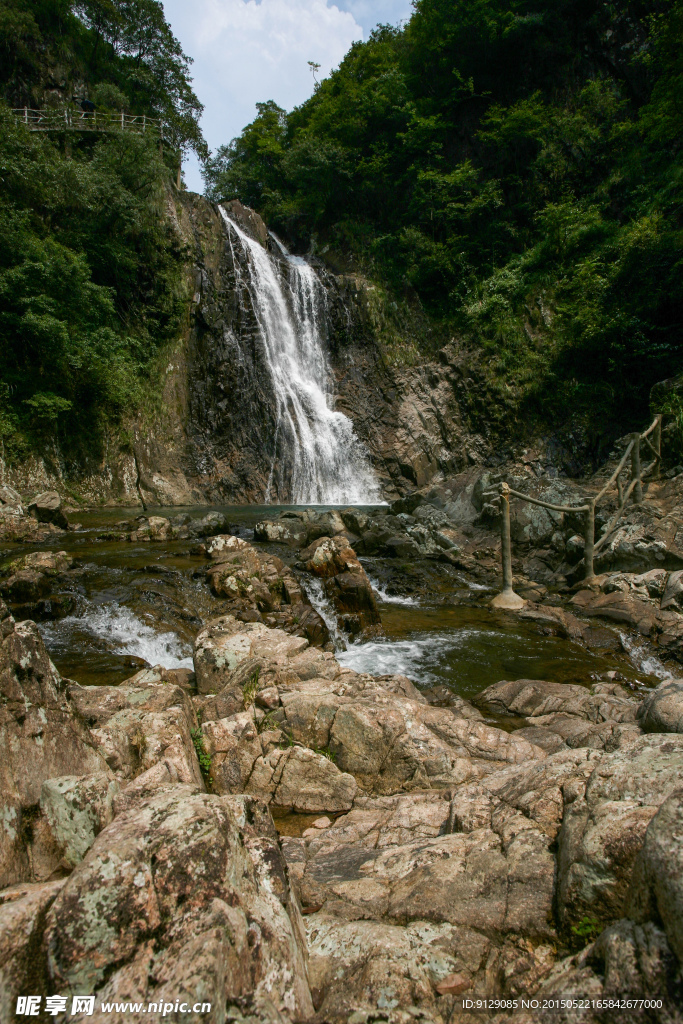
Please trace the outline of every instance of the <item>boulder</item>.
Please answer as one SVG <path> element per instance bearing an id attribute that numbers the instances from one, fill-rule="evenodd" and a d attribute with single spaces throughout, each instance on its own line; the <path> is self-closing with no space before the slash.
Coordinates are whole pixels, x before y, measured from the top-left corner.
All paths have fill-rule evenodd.
<path id="1" fill-rule="evenodd" d="M 166 1003 L 206 1001 L 228 1016 L 242 1016 L 247 1007 L 250 1021 L 267 1022 L 307 1018 L 313 1011 L 307 980 L 301 921 L 269 814 L 250 798 L 210 796 L 177 785 L 123 811 L 100 833 L 83 862 L 72 873 L 46 916 L 43 950 L 47 953 L 46 971 L 52 991 L 94 993 L 97 1002 L 123 999 Z M 144 1020 L 140 1013 L 132 1012 L 126 1020 Z"/>
<path id="2" fill-rule="evenodd" d="M 48 577 L 44 574 L 34 569 L 19 569 L 0 584 L 0 591 L 5 599 L 13 604 L 37 602 L 49 592 L 50 585 Z"/>
<path id="3" fill-rule="evenodd" d="M 29 512 L 39 523 L 49 523 L 63 530 L 68 529 L 68 520 L 62 508 L 62 501 L 58 493 L 53 491 L 48 491 L 37 495 L 29 502 L 28 507 Z"/>
<path id="4" fill-rule="evenodd" d="M 368 638 L 381 632 L 381 619 L 374 592 L 365 572 L 354 551 L 349 545 L 346 537 L 341 534 L 334 537 L 321 537 L 301 553 L 301 560 L 308 571 L 324 580 L 324 591 L 334 610 L 342 629 L 351 636 Z"/>
<path id="5" fill-rule="evenodd" d="M 637 718 L 641 728 L 647 733 L 683 733 L 683 679 L 670 679 L 661 683 L 645 697 L 637 713 Z"/>
<path id="6" fill-rule="evenodd" d="M 69 686 L 70 700 L 89 727 L 92 738 L 110 768 L 121 782 L 141 774 L 162 760 L 172 761 L 182 782 L 204 788 L 192 736 L 198 725 L 190 697 L 179 687 L 172 684 L 147 682 L 144 672 L 117 686 L 82 686 L 74 683 Z"/>
<path id="7" fill-rule="evenodd" d="M 308 541 L 308 525 L 301 521 L 289 519 L 285 520 L 265 520 L 256 524 L 254 528 L 254 539 L 259 542 L 282 544 L 291 547 L 304 547 Z"/>
<path id="8" fill-rule="evenodd" d="M 204 722 L 202 729 L 205 751 L 211 759 L 211 775 L 213 792 L 229 794 L 245 792 L 256 760 L 263 755 L 262 746 L 255 723 L 252 709 L 215 721 Z"/>
<path id="9" fill-rule="evenodd" d="M 502 681 L 490 686 L 475 697 L 473 702 L 493 713 L 533 718 L 561 713 L 594 722 L 610 721 L 635 723 L 638 704 L 617 684 L 595 684 L 590 687 L 537 680 L 520 679 L 513 681 Z"/>
<path id="10" fill-rule="evenodd" d="M 348 810 L 352 806 L 358 787 L 353 776 L 340 770 L 329 756 L 303 747 L 296 746 L 283 749 L 277 748 L 254 762 L 253 769 L 245 790 L 276 807 L 290 809 L 298 813 L 337 813 Z"/>
<path id="11" fill-rule="evenodd" d="M 31 879 L 35 859 L 30 852 L 31 843 L 41 837 L 32 833 L 38 813 L 43 783 L 48 779 L 68 775 L 110 774 L 106 763 L 77 709 L 69 699 L 64 683 L 49 658 L 37 627 L 31 620 L 16 624 L 1 608 L 3 638 L 0 647 L 0 748 L 3 752 L 0 762 L 0 819 L 4 822 L 0 832 L 0 887 Z"/>
<path id="12" fill-rule="evenodd" d="M 192 792 L 203 792 L 203 788 L 198 785 L 192 786 L 182 783 L 175 763 L 171 760 L 163 759 L 127 783 L 115 796 L 113 804 L 115 815 L 127 810 L 136 803 L 156 794 L 160 791 L 175 785 L 185 785 L 186 789 L 192 789 Z"/>
<path id="13" fill-rule="evenodd" d="M 16 885 L 0 893 L 0 1021 L 8 1022 L 16 1019 L 17 997 L 29 994 L 39 994 L 47 989 L 47 982 L 44 959 L 36 954 L 40 948 L 46 913 L 63 887 L 65 880 L 59 879 L 48 883 Z"/>
<path id="14" fill-rule="evenodd" d="M 296 741 L 321 749 L 329 749 L 342 770 L 353 775 L 367 793 L 390 794 L 407 790 L 448 787 L 476 778 L 506 764 L 532 762 L 545 757 L 545 752 L 523 739 L 451 710 L 429 706 L 421 695 L 410 692 L 401 677 L 375 679 L 343 673 L 337 679 L 313 679 L 279 691 L 284 710 L 282 725 Z"/>
<path id="15" fill-rule="evenodd" d="M 603 755 L 586 782 L 577 780 L 563 787 L 564 815 L 558 841 L 558 870 L 557 899 L 560 922 L 568 932 L 586 917 L 604 926 L 622 916 L 636 858 L 643 845 L 647 828 L 663 802 L 679 786 L 683 767 L 683 736 L 670 734 L 642 736 L 631 745 L 614 753 Z"/>
<path id="16" fill-rule="evenodd" d="M 642 600 L 630 593 L 624 593 L 617 591 L 605 594 L 595 594 L 589 590 L 581 590 L 571 599 L 571 604 L 584 614 L 626 624 L 643 635 L 647 636 L 656 632 L 658 622 L 657 609 L 648 602 Z"/>
<path id="17" fill-rule="evenodd" d="M 187 531 L 191 537 L 212 537 L 225 531 L 228 527 L 228 522 L 225 516 L 221 513 L 214 511 L 197 520 L 191 520 L 187 525 Z M 181 531 L 174 530 L 174 536 L 179 536 Z"/>
<path id="18" fill-rule="evenodd" d="M 645 1000 L 659 1002 L 649 1019 L 660 1022 L 676 1022 L 680 1020 L 681 995 L 680 968 L 661 928 L 651 922 L 640 926 L 629 919 L 621 919 L 603 931 L 598 938 L 579 953 L 557 963 L 534 994 L 541 1006 L 548 1005 L 551 1009 L 537 1011 L 533 1020 L 546 1024 L 574 1024 L 578 1019 L 584 1024 L 630 1024 L 637 1013 L 632 1001 Z M 558 1000 L 580 1000 L 585 1009 L 563 1009 L 557 1005 Z M 594 1001 L 592 1008 L 584 1003 L 589 1000 Z M 608 1002 L 604 1010 L 602 1001 Z"/>
<path id="19" fill-rule="evenodd" d="M 98 773 L 93 775 L 79 776 L 67 776 L 45 780 L 41 788 L 40 808 L 50 828 L 52 836 L 62 855 L 61 862 L 65 868 L 70 869 L 80 863 L 98 834 L 114 818 L 114 801 L 120 789 L 118 782 L 108 773 Z"/>
<path id="20" fill-rule="evenodd" d="M 678 786 L 663 802 L 647 827 L 644 843 L 635 866 L 632 888 L 629 897 L 629 916 L 642 923 L 649 921 L 662 922 L 669 943 L 681 964 L 683 961 L 683 787 Z"/>
<path id="21" fill-rule="evenodd" d="M 283 645 L 290 638 L 280 631 L 271 631 L 262 623 L 241 623 L 232 615 L 225 615 L 209 623 L 197 636 L 194 647 L 194 663 L 197 682 L 197 689 L 199 694 L 221 693 L 229 685 L 233 674 L 242 661 L 254 657 L 252 649 L 255 641 L 261 637 L 268 637 L 271 632 L 277 632 L 282 638 Z M 301 645 L 298 640 L 291 639 L 292 646 L 300 651 Z M 259 666 L 255 662 L 254 671 Z"/>
<path id="22" fill-rule="evenodd" d="M 416 1019 L 431 1024 L 444 1021 L 439 1005 L 444 986 L 453 985 L 453 979 L 460 979 L 460 993 L 469 991 L 480 961 L 490 951 L 490 942 L 483 936 L 448 924 L 412 923 L 405 928 L 379 921 L 343 920 L 320 911 L 307 919 L 309 958 L 309 976 L 312 994 L 320 1018 L 331 1024 L 345 1024 L 350 1020 L 377 1020 L 380 1011 L 384 1020 L 411 1019 L 406 1016 L 411 1010 Z"/>
<path id="23" fill-rule="evenodd" d="M 216 717 L 224 717 L 242 708 L 244 686 L 250 685 L 255 693 L 274 685 L 293 683 L 319 675 L 339 675 L 342 670 L 331 653 L 309 646 L 308 639 L 278 628 L 270 628 L 259 622 L 242 622 L 232 615 L 225 615 L 209 623 L 198 635 L 195 641 L 194 659 L 198 694 L 203 695 L 214 694 L 233 702 L 231 709 Z M 215 717 L 203 711 L 203 721 Z"/>
<path id="24" fill-rule="evenodd" d="M 507 714 L 525 718 L 528 725 L 540 730 L 538 744 L 549 750 L 544 735 L 553 733 L 561 743 L 571 747 L 591 747 L 597 749 L 614 750 L 636 739 L 642 731 L 635 723 L 639 705 L 616 683 L 595 683 L 589 687 L 536 680 L 522 680 L 495 683 L 474 698 L 478 705 L 495 714 Z M 524 736 L 534 743 L 533 733 L 525 728 Z"/>
<path id="25" fill-rule="evenodd" d="M 23 508 L 21 496 L 18 491 L 7 484 L 0 484 L 0 508 L 9 512 L 13 512 L 18 515 L 23 515 Z"/>
<path id="26" fill-rule="evenodd" d="M 276 556 L 260 551 L 237 537 L 221 535 L 213 539 L 206 549 L 212 563 L 207 572 L 210 587 L 215 595 L 227 599 L 227 609 L 245 621 L 260 621 L 271 627 L 279 627 L 296 636 L 304 636 L 312 643 L 323 645 L 329 641 L 329 633 L 323 620 L 311 606 L 292 571 Z"/>
<path id="27" fill-rule="evenodd" d="M 49 576 L 54 576 L 69 570 L 73 564 L 73 558 L 65 551 L 37 551 L 26 554 L 12 564 L 17 569 L 27 569 L 34 570 Z"/>
<path id="28" fill-rule="evenodd" d="M 453 833 L 421 838 L 411 842 L 377 848 L 373 844 L 374 830 L 368 829 L 359 842 L 351 843 L 340 833 L 344 828 L 344 818 L 314 838 L 287 842 L 284 848 L 305 907 L 317 907 L 343 918 L 363 917 L 395 923 L 422 921 L 450 924 L 456 928 L 477 931 L 500 941 L 509 934 L 519 934 L 539 942 L 553 937 L 552 908 L 555 864 L 545 835 L 531 825 L 508 836 L 504 843 L 491 829 L 479 828 L 469 833 Z"/>

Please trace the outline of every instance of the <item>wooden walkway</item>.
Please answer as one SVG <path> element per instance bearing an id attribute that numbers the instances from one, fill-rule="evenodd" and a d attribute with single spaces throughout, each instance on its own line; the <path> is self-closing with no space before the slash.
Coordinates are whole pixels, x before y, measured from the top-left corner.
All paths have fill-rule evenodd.
<path id="1" fill-rule="evenodd" d="M 526 495 L 511 488 L 507 482 L 500 483 L 490 492 L 493 497 L 497 494 L 501 512 L 501 554 L 503 578 L 503 590 L 491 601 L 492 607 L 507 610 L 517 610 L 526 603 L 513 589 L 511 538 L 510 531 L 510 497 L 515 498 L 560 513 L 581 513 L 584 517 L 584 578 L 591 581 L 594 577 L 594 558 L 613 534 L 630 498 L 636 505 L 643 502 L 643 478 L 651 473 L 653 481 L 660 477 L 663 414 L 657 414 L 652 423 L 644 432 L 632 434 L 628 445 L 616 469 L 597 495 L 586 497 L 586 503 L 579 506 L 560 506 Z M 605 526 L 601 538 L 595 543 L 595 506 L 612 488 L 617 490 L 618 509 Z M 643 442 L 655 458 L 643 468 L 641 462 L 641 446 Z M 622 482 L 622 472 L 631 477 Z M 630 456 L 630 466 L 626 465 Z"/>
<path id="2" fill-rule="evenodd" d="M 150 132 L 160 136 L 163 132 L 163 124 L 161 120 L 148 117 L 144 115 L 112 114 L 82 111 L 76 108 L 65 108 L 61 110 L 37 110 L 26 107 L 12 110 L 16 118 L 33 131 L 52 132 L 76 131 L 81 132 L 110 132 L 125 131 L 141 134 Z"/>

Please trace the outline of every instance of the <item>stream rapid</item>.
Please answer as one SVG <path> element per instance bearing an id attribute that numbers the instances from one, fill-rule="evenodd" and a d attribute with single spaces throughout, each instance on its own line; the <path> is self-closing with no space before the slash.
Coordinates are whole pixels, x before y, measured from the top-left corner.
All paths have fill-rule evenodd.
<path id="1" fill-rule="evenodd" d="M 471 582 L 451 566 L 433 562 L 403 564 L 396 559 L 362 559 L 378 599 L 386 637 L 364 643 L 346 644 L 325 604 L 321 585 L 307 576 L 302 579 L 311 601 L 331 626 L 340 662 L 357 671 L 375 674 L 404 673 L 419 686 L 444 685 L 462 697 L 470 697 L 500 679 L 532 678 L 587 685 L 614 670 L 634 688 L 650 687 L 669 675 L 656 659 L 618 631 L 600 630 L 608 638 L 603 647 L 588 650 L 540 624 L 491 613 L 486 603 L 492 592 Z M 68 551 L 74 559 L 71 587 L 76 602 L 68 617 L 38 623 L 51 656 L 62 675 L 86 685 L 119 683 L 147 664 L 191 668 L 193 639 L 206 622 L 222 613 L 224 602 L 211 594 L 204 574 L 208 563 L 203 555 L 191 553 L 194 541 L 134 542 L 115 538 L 115 523 L 140 514 L 140 510 L 115 508 L 81 514 L 82 529 L 58 537 L 50 548 Z M 155 509 L 155 514 L 173 516 L 184 510 L 197 519 L 212 510 L 226 514 L 232 532 L 290 562 L 295 561 L 295 553 L 281 546 L 254 543 L 253 527 L 259 520 L 276 516 L 285 506 L 225 506 L 212 509 Z M 3 563 L 33 548 L 14 544 L 1 552 Z"/>

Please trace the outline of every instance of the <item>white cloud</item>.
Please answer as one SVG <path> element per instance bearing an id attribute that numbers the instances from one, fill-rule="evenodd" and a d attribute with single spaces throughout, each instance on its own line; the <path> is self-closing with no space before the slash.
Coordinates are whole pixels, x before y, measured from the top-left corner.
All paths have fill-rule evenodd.
<path id="1" fill-rule="evenodd" d="M 412 0 L 338 0 L 338 6 L 343 10 L 349 11 L 363 28 L 367 36 L 374 26 L 379 23 L 394 25 L 410 18 L 413 12 Z"/>
<path id="2" fill-rule="evenodd" d="M 307 61 L 315 61 L 321 65 L 320 75 L 326 75 L 340 63 L 353 41 L 363 38 L 363 31 L 351 12 L 341 10 L 323 0 L 203 0 L 164 0 L 165 14 L 186 52 L 194 58 L 193 73 L 195 91 L 205 106 L 202 125 L 207 142 L 212 149 L 232 139 L 254 118 L 256 102 L 272 99 L 288 110 L 304 101 L 312 93 L 313 81 Z M 188 187 L 201 192 L 202 185 L 196 161 L 188 161 L 185 170 Z"/>

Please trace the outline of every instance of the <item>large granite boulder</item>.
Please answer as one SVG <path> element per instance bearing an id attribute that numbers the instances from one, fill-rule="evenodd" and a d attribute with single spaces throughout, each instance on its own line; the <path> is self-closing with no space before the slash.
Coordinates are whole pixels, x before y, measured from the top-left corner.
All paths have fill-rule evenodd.
<path id="1" fill-rule="evenodd" d="M 473 698 L 476 704 L 492 713 L 525 718 L 528 727 L 523 730 L 524 737 L 550 751 L 558 749 L 557 742 L 572 748 L 590 747 L 595 749 L 614 750 L 633 742 L 642 733 L 636 722 L 639 705 L 619 684 L 599 682 L 587 687 L 579 685 L 520 679 L 493 684 Z M 534 730 L 538 730 L 538 739 L 534 738 Z"/>
<path id="2" fill-rule="evenodd" d="M 661 683 L 645 697 L 638 711 L 637 717 L 640 725 L 645 733 L 683 733 L 683 679 L 671 679 Z"/>
<path id="3" fill-rule="evenodd" d="M 220 535 L 213 538 L 206 548 L 206 552 L 211 561 L 207 574 L 210 586 L 215 595 L 226 599 L 226 610 L 246 621 L 261 622 L 270 627 L 284 629 L 290 634 L 308 639 L 310 643 L 322 646 L 329 642 L 329 634 L 324 621 L 313 608 L 292 571 L 276 556 L 256 549 L 240 538 L 229 535 Z"/>
<path id="4" fill-rule="evenodd" d="M 117 686 L 84 686 L 74 683 L 69 686 L 69 696 L 75 708 L 89 727 L 91 737 L 112 772 L 121 780 L 131 780 L 163 760 L 172 761 L 182 782 L 204 787 L 192 735 L 198 724 L 191 698 L 181 687 L 171 683 L 149 682 L 144 672 Z"/>
<path id="5" fill-rule="evenodd" d="M 665 799 L 648 825 L 642 849 L 636 862 L 629 902 L 629 916 L 642 923 L 651 920 L 662 922 L 669 944 L 683 965 L 683 784 Z"/>
<path id="6" fill-rule="evenodd" d="M 287 871 L 269 815 L 257 801 L 243 797 L 210 796 L 177 785 L 123 811 L 100 833 L 84 860 L 76 867 L 47 913 L 42 946 L 35 943 L 36 969 L 45 971 L 51 990 L 70 996 L 85 992 L 96 996 L 96 1013 L 90 1020 L 104 1021 L 109 1015 L 100 1008 L 103 1001 L 139 1000 L 145 1009 L 130 1012 L 125 1019 L 143 1022 L 148 1003 L 188 1003 L 183 1020 L 208 1019 L 192 1008 L 198 1002 L 211 1003 L 210 1019 L 237 1018 L 266 1023 L 305 1018 L 313 1014 L 305 967 L 305 948 L 299 909 L 289 887 Z"/>
<path id="7" fill-rule="evenodd" d="M 0 896 L 0 1021 L 9 1023 L 16 1020 L 17 998 L 29 994 L 38 995 L 47 990 L 48 984 L 45 967 L 44 958 L 37 955 L 41 946 L 45 915 L 64 884 L 64 878 L 44 883 L 18 884 L 3 890 Z"/>
<path id="8" fill-rule="evenodd" d="M 626 748 L 602 757 L 586 782 L 578 781 L 563 788 L 565 806 L 562 826 L 558 839 L 558 864 L 557 895 L 560 923 L 569 931 L 587 917 L 599 924 L 606 924 L 622 916 L 637 856 L 643 846 L 647 828 L 662 804 L 679 785 L 683 771 L 683 736 L 671 735 L 645 735 Z"/>
<path id="9" fill-rule="evenodd" d="M 55 618 L 68 614 L 74 606 L 74 593 L 54 589 L 69 582 L 68 571 L 73 565 L 73 558 L 64 551 L 53 552 L 45 551 L 29 553 L 13 561 L 8 575 L 0 584 L 0 593 L 10 605 L 16 618 L 38 620 Z"/>
<path id="10" fill-rule="evenodd" d="M 82 718 L 68 696 L 64 682 L 49 658 L 37 627 L 31 620 L 15 624 L 0 601 L 0 618 L 2 641 L 0 648 L 0 748 L 3 752 L 0 765 L 0 887 L 31 879 L 42 860 L 35 849 L 31 855 L 31 846 L 42 842 L 42 826 L 38 820 L 42 787 L 45 780 L 67 775 L 111 774 L 105 761 Z M 52 862 L 52 854 L 45 853 L 51 865 L 43 865 L 48 876 L 59 862 L 59 856 Z"/>

